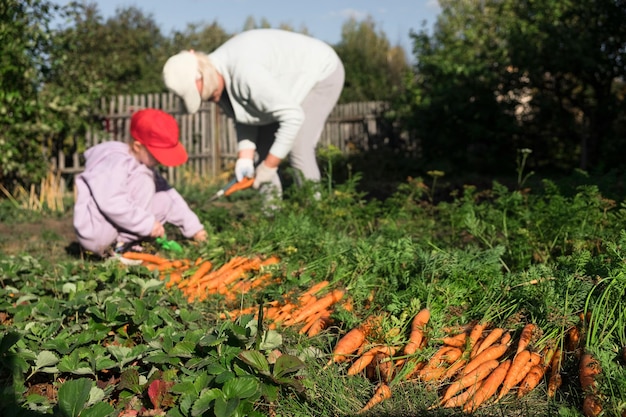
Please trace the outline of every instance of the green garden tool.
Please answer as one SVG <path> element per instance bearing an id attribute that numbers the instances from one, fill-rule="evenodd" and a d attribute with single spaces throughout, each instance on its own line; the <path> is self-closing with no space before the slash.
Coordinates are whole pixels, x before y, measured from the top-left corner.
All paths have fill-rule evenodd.
<path id="1" fill-rule="evenodd" d="M 157 238 L 156 237 L 156 242 L 165 250 L 170 250 L 174 252 L 181 253 L 183 250 L 182 246 L 177 242 L 172 240 L 167 240 L 166 234 L 162 236 Z"/>

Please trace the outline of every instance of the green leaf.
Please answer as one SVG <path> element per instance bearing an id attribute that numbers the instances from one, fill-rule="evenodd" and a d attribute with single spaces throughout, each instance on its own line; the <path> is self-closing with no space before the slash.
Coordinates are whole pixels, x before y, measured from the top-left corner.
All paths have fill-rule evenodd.
<path id="1" fill-rule="evenodd" d="M 186 358 L 192 357 L 193 352 L 195 351 L 196 343 L 187 341 L 183 341 L 176 344 L 168 353 L 169 354 L 174 356 L 183 357 L 188 357 Z"/>
<path id="2" fill-rule="evenodd" d="M 215 400 L 215 404 L 214 411 L 216 417 L 229 417 L 233 415 L 236 411 L 241 401 L 237 398 L 233 398 L 226 400 L 221 397 Z"/>
<path id="3" fill-rule="evenodd" d="M 257 351 L 247 350 L 248 351 L 243 351 L 237 356 L 247 364 L 259 371 L 265 373 L 269 373 L 270 369 L 268 360 L 261 352 Z"/>
<path id="4" fill-rule="evenodd" d="M 78 351 L 74 350 L 70 354 L 63 357 L 58 363 L 57 368 L 62 372 L 67 372 L 76 374 L 80 375 L 93 374 L 92 370 L 87 362 L 81 360 L 79 356 Z"/>
<path id="5" fill-rule="evenodd" d="M 256 394 L 259 389 L 260 382 L 256 378 L 252 377 L 241 377 L 239 378 L 235 378 L 230 380 L 225 383 L 222 389 L 226 398 L 229 399 L 236 398 L 243 399 L 251 397 Z"/>
<path id="6" fill-rule="evenodd" d="M 86 378 L 79 378 L 81 379 L 68 380 L 59 387 L 58 394 L 58 406 L 61 412 L 64 417 L 78 417 L 82 412 L 86 402 L 88 401 L 92 385 L 92 381 Z"/>
<path id="7" fill-rule="evenodd" d="M 273 371 L 273 375 L 278 378 L 286 376 L 288 374 L 294 373 L 303 368 L 304 368 L 305 364 L 298 358 L 292 355 L 284 354 L 279 357 L 276 361 Z"/>
<path id="8" fill-rule="evenodd" d="M 5 353 L 14 345 L 20 340 L 21 336 L 16 332 L 9 332 L 5 334 L 0 338 L 0 354 L 4 354 Z"/>
<path id="9" fill-rule="evenodd" d="M 106 417 L 111 415 L 115 410 L 109 403 L 105 402 L 99 402 L 81 412 L 80 417 Z"/>
<path id="10" fill-rule="evenodd" d="M 282 345 L 283 341 L 282 335 L 274 330 L 269 330 L 264 334 L 259 346 L 259 350 L 266 351 L 274 349 Z"/>
<path id="11" fill-rule="evenodd" d="M 35 363 L 35 371 L 45 367 L 48 367 L 56 364 L 59 362 L 59 358 L 52 352 L 45 350 L 38 353 Z"/>
<path id="12" fill-rule="evenodd" d="M 223 393 L 219 389 L 215 388 L 202 392 L 198 399 L 194 403 L 192 409 L 192 416 L 198 416 L 203 414 L 210 409 L 211 403 L 218 398 L 223 398 Z"/>

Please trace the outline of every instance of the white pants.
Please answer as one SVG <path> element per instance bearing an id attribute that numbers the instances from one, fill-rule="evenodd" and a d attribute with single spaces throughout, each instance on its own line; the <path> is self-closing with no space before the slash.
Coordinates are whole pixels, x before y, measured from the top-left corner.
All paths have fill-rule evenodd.
<path id="1" fill-rule="evenodd" d="M 315 151 L 327 119 L 337 102 L 343 88 L 345 75 L 343 64 L 339 63 L 337 69 L 325 79 L 317 83 L 305 98 L 301 104 L 305 117 L 304 123 L 297 135 L 289 155 L 290 166 L 297 171 L 296 182 L 300 186 L 302 179 L 319 182 L 321 178 L 320 170 L 317 163 Z M 274 140 L 278 126 L 278 122 L 268 125 L 258 127 L 256 146 L 260 162 L 265 159 Z M 275 192 L 282 194 L 282 185 L 277 174 L 271 185 Z"/>

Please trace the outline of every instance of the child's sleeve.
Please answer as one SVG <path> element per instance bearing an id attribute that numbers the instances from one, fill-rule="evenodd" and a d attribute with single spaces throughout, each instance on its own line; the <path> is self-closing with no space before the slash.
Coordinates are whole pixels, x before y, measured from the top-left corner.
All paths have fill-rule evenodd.
<path id="1" fill-rule="evenodd" d="M 179 193 L 173 187 L 166 191 L 156 192 L 155 199 L 153 206 L 156 212 L 157 218 L 163 217 L 166 222 L 179 227 L 182 235 L 187 238 L 192 238 L 198 232 L 204 229 L 204 227 L 195 213 L 191 209 L 187 203 Z"/>

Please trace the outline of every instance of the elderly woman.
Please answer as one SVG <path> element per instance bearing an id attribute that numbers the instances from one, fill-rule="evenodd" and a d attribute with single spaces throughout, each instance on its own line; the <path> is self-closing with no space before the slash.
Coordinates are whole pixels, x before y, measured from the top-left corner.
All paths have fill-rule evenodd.
<path id="1" fill-rule="evenodd" d="M 202 100 L 215 102 L 235 121 L 238 143 L 238 159 L 234 168 L 238 181 L 245 177 L 255 177 L 254 188 L 258 188 L 263 184 L 272 184 L 267 187 L 282 195 L 282 187 L 278 172 L 279 163 L 289 154 L 291 166 L 300 172 L 304 179 L 319 182 L 320 172 L 316 159 L 315 150 L 328 116 L 338 100 L 344 84 L 344 67 L 333 48 L 321 41 L 305 35 L 276 29 L 259 29 L 244 32 L 233 37 L 208 55 L 193 50 L 183 51 L 169 58 L 162 69 L 166 87 L 182 98 L 189 113 L 197 112 Z M 256 168 L 254 161 L 255 151 L 260 157 Z M 299 185 L 303 179 L 296 177 Z"/>

